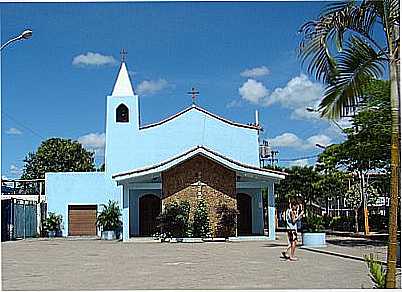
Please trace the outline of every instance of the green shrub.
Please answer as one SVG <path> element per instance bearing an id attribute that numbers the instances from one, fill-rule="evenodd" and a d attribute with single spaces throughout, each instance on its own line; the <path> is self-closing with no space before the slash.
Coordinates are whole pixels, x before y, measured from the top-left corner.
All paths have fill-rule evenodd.
<path id="1" fill-rule="evenodd" d="M 217 208 L 218 219 L 217 230 L 217 236 L 220 237 L 225 237 L 225 238 L 236 235 L 237 217 L 239 213 L 237 209 L 228 207 L 226 204 L 224 204 L 218 207 Z"/>
<path id="2" fill-rule="evenodd" d="M 164 209 L 161 214 L 157 217 L 158 223 L 158 227 L 161 231 L 161 237 L 165 238 L 170 237 L 184 237 L 191 236 L 191 225 L 189 221 L 190 205 L 187 201 L 182 201 L 178 202 L 174 202 L 166 205 Z"/>
<path id="3" fill-rule="evenodd" d="M 62 215 L 57 215 L 54 213 L 50 212 L 49 211 L 48 216 L 45 221 L 44 227 L 46 231 L 54 231 L 56 232 L 61 231 L 62 227 L 62 223 L 63 219 Z"/>
<path id="4" fill-rule="evenodd" d="M 102 228 L 102 231 L 115 231 L 121 228 L 122 224 L 122 221 L 120 220 L 121 212 L 118 205 L 118 202 L 109 200 L 108 205 L 103 204 L 101 205 L 103 209 L 98 215 L 97 217 L 97 221 L 96 222 L 98 226 Z"/>
<path id="5" fill-rule="evenodd" d="M 326 215 L 325 214 L 322 218 L 322 223 L 324 227 L 325 228 L 329 228 L 330 226 L 330 224 L 332 220 L 332 218 Z"/>
<path id="6" fill-rule="evenodd" d="M 202 197 L 199 201 L 196 209 L 194 215 L 192 227 L 192 233 L 193 237 L 209 237 L 211 234 L 210 222 L 208 214 L 208 209 L 205 201 Z"/>
<path id="7" fill-rule="evenodd" d="M 303 232 L 311 233 L 315 233 L 324 232 L 325 228 L 324 230 L 323 220 L 322 217 L 316 216 L 308 216 L 310 217 L 305 217 L 304 224 L 303 223 L 304 229 L 303 227 Z"/>
<path id="8" fill-rule="evenodd" d="M 374 288 L 384 289 L 385 288 L 386 270 L 378 260 L 379 259 L 374 259 L 373 254 L 370 254 L 370 256 L 365 255 L 364 257 L 366 261 L 367 266 L 369 270 L 369 273 L 370 277 L 374 284 Z"/>

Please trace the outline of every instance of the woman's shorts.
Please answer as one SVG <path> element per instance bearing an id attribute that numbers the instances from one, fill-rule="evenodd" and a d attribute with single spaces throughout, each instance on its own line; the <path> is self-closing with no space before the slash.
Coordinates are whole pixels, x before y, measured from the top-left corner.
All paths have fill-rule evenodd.
<path id="1" fill-rule="evenodd" d="M 290 242 L 296 241 L 298 240 L 297 238 L 297 234 L 296 230 L 288 230 L 287 233 L 289 241 Z"/>

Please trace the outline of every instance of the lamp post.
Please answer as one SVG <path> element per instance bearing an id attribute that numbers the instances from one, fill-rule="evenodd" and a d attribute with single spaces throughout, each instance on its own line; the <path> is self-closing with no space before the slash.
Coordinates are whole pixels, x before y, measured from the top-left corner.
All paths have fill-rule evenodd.
<path id="1" fill-rule="evenodd" d="M 342 132 L 342 133 L 346 134 L 344 128 L 343 128 L 334 120 L 329 120 L 338 127 Z M 320 111 L 311 107 L 306 107 L 306 111 L 311 112 L 318 112 Z"/>
<path id="2" fill-rule="evenodd" d="M 2 50 L 8 45 L 13 42 L 21 40 L 25 40 L 31 38 L 33 33 L 31 29 L 25 29 L 20 35 L 9 40 L 0 47 L 0 51 Z"/>

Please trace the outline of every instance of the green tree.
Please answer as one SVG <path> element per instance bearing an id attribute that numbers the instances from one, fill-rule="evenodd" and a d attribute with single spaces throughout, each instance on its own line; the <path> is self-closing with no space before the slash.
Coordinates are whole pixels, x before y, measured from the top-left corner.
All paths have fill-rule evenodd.
<path id="1" fill-rule="evenodd" d="M 335 170 L 324 170 L 322 174 L 320 174 L 317 181 L 314 186 L 318 195 L 318 199 L 325 202 L 326 208 L 326 213 L 328 217 L 329 211 L 329 199 L 336 199 L 344 196 L 347 190 L 345 182 L 345 173 Z"/>
<path id="2" fill-rule="evenodd" d="M 80 143 L 68 139 L 52 138 L 42 142 L 35 153 L 28 153 L 24 160 L 24 165 L 22 179 L 44 178 L 46 172 L 82 172 L 93 171 L 95 170 L 93 154 L 82 147 Z"/>
<path id="3" fill-rule="evenodd" d="M 317 171 L 316 172 L 312 166 L 294 166 L 284 171 L 289 174 L 280 183 L 276 185 L 276 192 L 279 198 L 283 200 L 284 198 L 287 202 L 291 198 L 301 197 L 306 204 L 307 212 L 309 211 L 309 207 L 312 203 L 316 203 L 318 195 L 316 185 L 319 179 L 319 175 Z"/>
<path id="4" fill-rule="evenodd" d="M 194 214 L 193 221 L 193 229 L 192 229 L 194 238 L 195 237 L 206 237 L 210 236 L 211 231 L 210 226 L 210 222 L 208 214 L 208 208 L 204 198 L 201 197 L 198 202 L 198 204 Z"/>
<path id="5" fill-rule="evenodd" d="M 370 82 L 364 86 L 364 95 L 368 99 L 365 107 L 361 109 L 357 115 L 352 118 L 352 127 L 344 130 L 347 135 L 347 139 L 342 143 L 329 146 L 325 150 L 319 157 L 318 162 L 328 169 L 341 169 L 347 171 L 353 175 L 352 183 L 358 185 L 361 195 L 365 197 L 365 202 L 376 199 L 377 190 L 383 190 L 383 194 L 390 194 L 386 184 L 389 186 L 390 166 L 390 152 L 391 134 L 390 130 L 391 120 L 391 114 L 389 96 L 389 82 L 380 80 L 370 80 Z M 373 178 L 371 172 L 380 172 L 382 176 Z M 374 188 L 376 192 L 372 191 Z"/>
<path id="6" fill-rule="evenodd" d="M 348 137 L 343 143 L 331 149 L 332 162 L 327 160 L 322 162 L 343 166 L 350 171 L 358 170 L 363 171 L 382 169 L 384 172 L 389 173 L 391 158 L 391 113 L 389 97 L 389 82 L 380 80 L 371 80 L 364 88 L 364 95 L 368 97 L 367 105 L 359 111 L 357 115 L 352 118 L 352 127 L 344 130 Z"/>
<path id="7" fill-rule="evenodd" d="M 302 38 L 299 47 L 302 61 L 308 63 L 308 71 L 317 79 L 326 83 L 326 89 L 319 107 L 323 116 L 330 118 L 337 118 L 341 116 L 343 108 L 347 105 L 355 104 L 359 97 L 363 96 L 363 87 L 372 78 L 378 78 L 389 75 L 391 86 L 391 113 L 392 117 L 391 148 L 391 197 L 389 227 L 388 266 L 386 288 L 395 288 L 396 261 L 397 219 L 398 198 L 400 193 L 400 126 L 399 49 L 399 36 L 400 14 L 399 0 L 364 0 L 343 2 L 328 5 L 317 18 L 304 24 L 300 30 Z"/>

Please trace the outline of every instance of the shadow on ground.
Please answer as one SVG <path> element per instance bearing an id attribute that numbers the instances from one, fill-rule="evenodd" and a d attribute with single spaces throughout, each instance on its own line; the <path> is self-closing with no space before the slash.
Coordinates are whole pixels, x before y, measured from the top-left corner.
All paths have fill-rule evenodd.
<path id="1" fill-rule="evenodd" d="M 370 240 L 364 239 L 349 239 L 351 240 L 345 239 L 327 239 L 326 242 L 335 245 L 340 246 L 353 247 L 364 246 L 369 247 L 371 246 L 376 247 L 387 246 L 387 243 L 383 241 Z"/>

